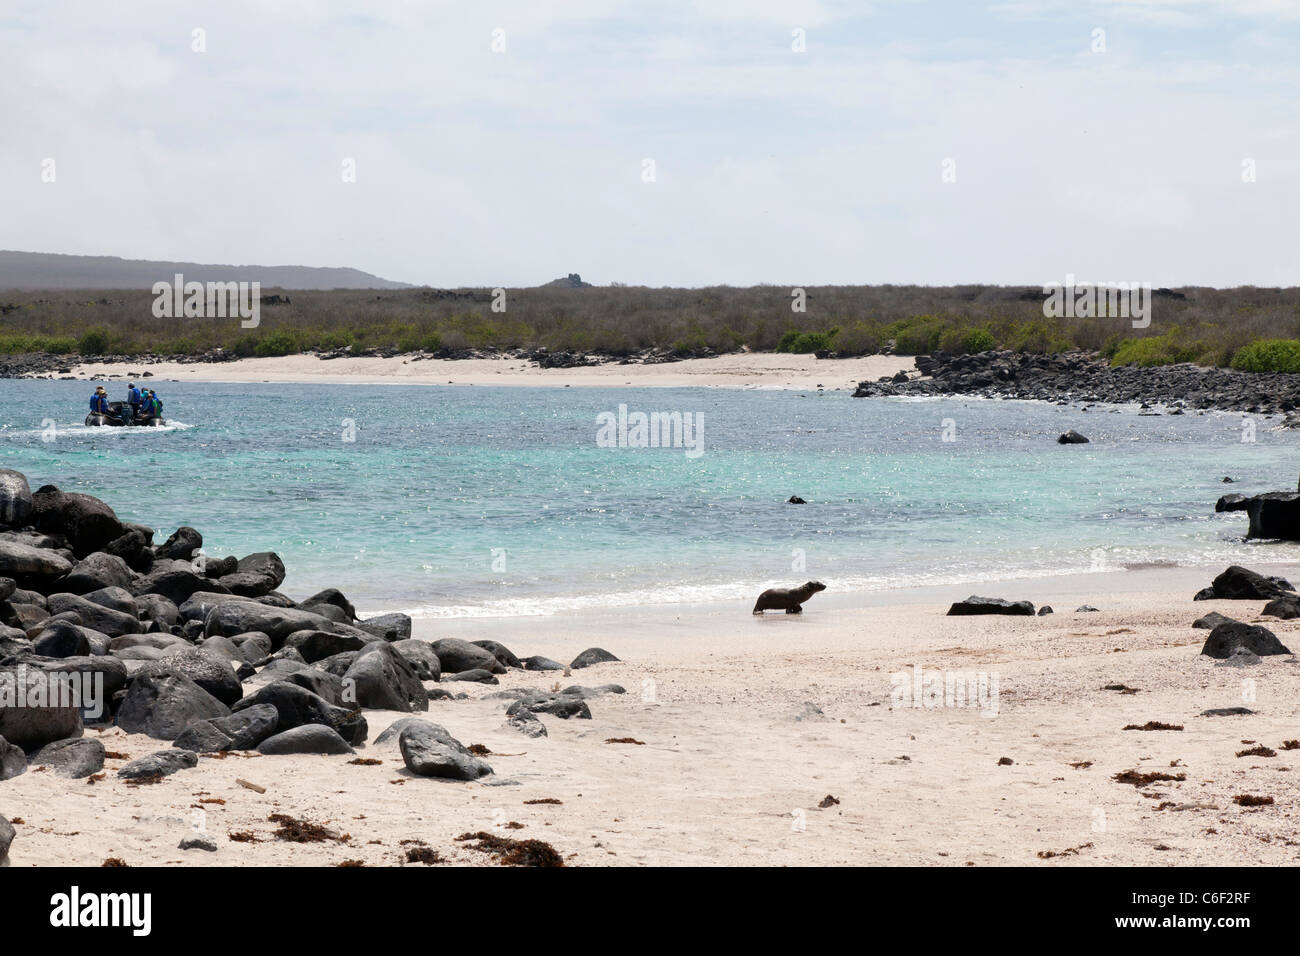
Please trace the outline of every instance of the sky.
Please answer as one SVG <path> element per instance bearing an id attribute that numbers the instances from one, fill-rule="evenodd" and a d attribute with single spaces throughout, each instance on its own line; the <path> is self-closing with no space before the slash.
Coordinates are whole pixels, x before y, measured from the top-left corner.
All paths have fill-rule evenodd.
<path id="1" fill-rule="evenodd" d="M 443 2 L 436 0 L 224 0 L 220 2 L 4 0 L 0 24 L 0 249 L 210 262 L 354 267 L 394 280 L 443 287 L 533 286 L 573 272 L 598 285 L 1040 284 L 1065 281 L 1148 281 L 1158 286 L 1300 285 L 1300 0 L 786 0 L 590 0 Z"/>

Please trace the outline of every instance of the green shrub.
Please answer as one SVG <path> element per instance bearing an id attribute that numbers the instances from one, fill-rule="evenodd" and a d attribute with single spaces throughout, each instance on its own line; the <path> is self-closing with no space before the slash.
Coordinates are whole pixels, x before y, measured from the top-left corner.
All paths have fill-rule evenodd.
<path id="1" fill-rule="evenodd" d="M 826 331 L 818 332 L 800 332 L 792 330 L 785 333 L 778 344 L 777 351 L 798 354 L 804 354 L 824 350 L 828 351 L 834 348 L 834 341 L 839 332 L 838 327 Z"/>
<path id="2" fill-rule="evenodd" d="M 973 329 L 957 327 L 948 329 L 940 335 L 938 349 L 946 353 L 965 354 L 971 354 L 990 350 L 994 348 L 996 343 L 993 334 L 984 328 Z"/>
<path id="3" fill-rule="evenodd" d="M 51 337 L 37 340 L 39 346 L 37 350 L 56 355 L 66 355 L 78 350 L 76 340 L 70 337 Z"/>
<path id="4" fill-rule="evenodd" d="M 843 329 L 836 338 L 836 350 L 840 355 L 851 356 L 872 355 L 878 353 L 882 344 L 882 338 L 878 329 L 870 326 L 865 323 L 859 322 L 850 327 Z"/>
<path id="5" fill-rule="evenodd" d="M 1176 327 L 1163 335 L 1122 340 L 1115 345 L 1111 357 L 1111 366 L 1134 365 L 1141 367 L 1151 367 L 1197 361 L 1214 353 L 1213 347 L 1202 341 L 1188 341 L 1180 328 Z"/>
<path id="6" fill-rule="evenodd" d="M 256 342 L 253 351 L 257 357 L 276 357 L 294 354 L 303 351 L 303 346 L 300 336 L 288 330 L 276 330 L 265 335 Z"/>
<path id="7" fill-rule="evenodd" d="M 109 351 L 109 336 L 107 331 L 101 328 L 97 328 L 88 331 L 77 340 L 77 351 L 84 356 L 97 356 L 102 355 Z"/>
<path id="8" fill-rule="evenodd" d="M 894 333 L 896 353 L 902 355 L 918 355 L 929 354 L 939 350 L 942 336 L 946 326 L 945 321 L 933 315 L 922 315 L 903 320 L 890 327 Z"/>
<path id="9" fill-rule="evenodd" d="M 1236 370 L 1250 372 L 1300 372 L 1300 340 L 1290 339 L 1269 339 L 1252 342 L 1237 350 L 1231 359 L 1231 367 Z"/>

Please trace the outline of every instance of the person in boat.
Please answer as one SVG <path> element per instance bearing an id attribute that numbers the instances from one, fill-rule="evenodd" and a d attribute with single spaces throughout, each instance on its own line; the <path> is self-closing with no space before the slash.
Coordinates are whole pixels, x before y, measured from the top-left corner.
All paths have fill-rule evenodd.
<path id="1" fill-rule="evenodd" d="M 128 404 L 130 409 L 131 419 L 133 421 L 138 417 L 143 399 L 142 391 L 133 383 L 128 383 Z"/>
<path id="2" fill-rule="evenodd" d="M 106 391 L 103 386 L 98 386 L 90 399 L 90 411 L 96 414 L 109 415 L 109 401 Z"/>
<path id="3" fill-rule="evenodd" d="M 145 389 L 143 406 L 144 412 L 146 418 L 162 418 L 162 402 L 157 396 L 155 391 L 151 389 Z"/>

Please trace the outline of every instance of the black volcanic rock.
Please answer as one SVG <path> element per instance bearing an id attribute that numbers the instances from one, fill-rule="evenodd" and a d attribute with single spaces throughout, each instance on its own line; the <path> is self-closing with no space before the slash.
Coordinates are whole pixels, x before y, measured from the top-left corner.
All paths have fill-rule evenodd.
<path id="1" fill-rule="evenodd" d="M 1250 652 L 1261 657 L 1270 655 L 1291 654 L 1290 650 L 1282 644 L 1272 632 L 1265 628 L 1240 622 L 1231 621 L 1216 626 L 1207 638 L 1201 654 L 1216 659 L 1227 659 L 1240 649 Z"/>
<path id="2" fill-rule="evenodd" d="M 905 382 L 860 382 L 853 397 L 969 395 L 1060 402 L 1161 403 L 1174 415 L 1184 410 L 1217 409 L 1276 415 L 1300 408 L 1300 373 L 1251 373 L 1183 364 L 1148 368 L 1133 366 L 1113 367 L 1098 354 L 1081 350 L 1044 354 L 996 350 L 970 355 L 936 354 L 916 357 L 916 367 L 926 377 Z"/>
<path id="3" fill-rule="evenodd" d="M 961 616 L 994 614 L 1024 616 L 1034 616 L 1034 604 L 1028 601 L 1010 602 L 1004 599 L 972 596 L 964 600 L 952 604 L 946 616 Z"/>
<path id="4" fill-rule="evenodd" d="M 1234 565 L 1229 567 L 1215 578 L 1210 588 L 1204 590 L 1196 595 L 1196 600 L 1211 599 L 1248 600 L 1271 600 L 1293 594 L 1294 589 L 1283 579 L 1266 577 L 1243 567 Z"/>

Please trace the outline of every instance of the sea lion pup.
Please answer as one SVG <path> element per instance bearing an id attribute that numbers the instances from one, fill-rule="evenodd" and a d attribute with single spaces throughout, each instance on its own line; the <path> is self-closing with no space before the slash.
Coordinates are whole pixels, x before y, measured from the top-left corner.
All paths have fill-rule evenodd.
<path id="1" fill-rule="evenodd" d="M 796 588 L 774 588 L 764 591 L 758 598 L 752 612 L 755 616 L 769 609 L 782 609 L 788 614 L 797 614 L 802 613 L 801 605 L 818 592 L 826 589 L 826 585 L 816 581 L 810 581 Z"/>

